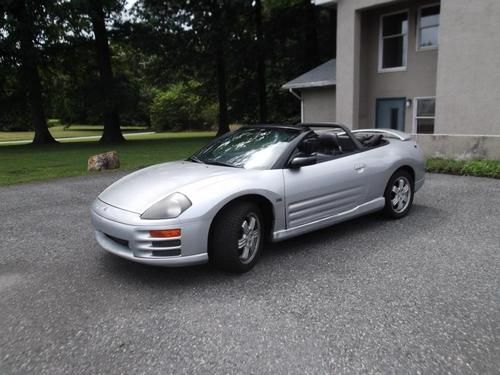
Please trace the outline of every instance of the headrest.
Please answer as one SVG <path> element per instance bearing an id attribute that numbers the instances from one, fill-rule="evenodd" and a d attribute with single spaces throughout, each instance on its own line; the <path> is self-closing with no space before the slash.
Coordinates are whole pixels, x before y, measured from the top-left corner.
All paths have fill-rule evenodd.
<path id="1" fill-rule="evenodd" d="M 336 150 L 339 148 L 339 144 L 338 135 L 335 133 L 328 132 L 330 133 L 323 133 L 319 135 L 319 141 L 322 147 L 332 150 Z"/>
<path id="2" fill-rule="evenodd" d="M 318 151 L 320 143 L 319 144 L 319 139 L 316 137 L 312 138 L 307 138 L 301 141 L 297 147 L 300 152 L 307 154 L 312 154 Z"/>

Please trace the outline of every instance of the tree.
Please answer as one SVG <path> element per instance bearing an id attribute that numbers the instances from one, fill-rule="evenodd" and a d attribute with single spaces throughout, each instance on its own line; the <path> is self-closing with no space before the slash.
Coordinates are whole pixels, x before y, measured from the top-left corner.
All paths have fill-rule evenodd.
<path id="1" fill-rule="evenodd" d="M 11 25 L 5 23 L 2 28 L 6 33 L 10 32 L 14 35 L 8 35 L 13 39 L 19 42 L 19 49 L 14 48 L 10 50 L 16 55 L 15 58 L 19 60 L 22 79 L 25 89 L 27 95 L 32 125 L 35 131 L 33 144 L 40 144 L 57 143 L 48 130 L 44 109 L 42 95 L 42 88 L 39 70 L 39 53 L 34 42 L 40 29 L 36 27 L 37 15 L 39 18 L 45 8 L 41 1 L 21 0 L 8 0 L 3 3 L 2 10 L 3 15 L 2 19 Z"/>
<path id="2" fill-rule="evenodd" d="M 261 0 L 255 0 L 255 24 L 257 48 L 257 85 L 259 104 L 259 120 L 262 124 L 267 122 L 267 103 L 266 80 L 265 62 L 266 58 L 263 27 L 262 16 L 262 5 Z"/>
<path id="3" fill-rule="evenodd" d="M 206 95 L 216 94 L 218 103 L 218 136 L 229 131 L 228 97 L 227 93 L 228 53 L 230 46 L 229 29 L 234 18 L 228 15 L 229 11 L 240 9 L 241 1 L 215 0 L 184 1 L 180 0 L 163 1 L 159 0 L 140 0 L 139 5 L 139 18 L 143 23 L 143 30 L 149 28 L 150 35 L 155 37 L 155 46 L 152 54 L 155 58 L 155 64 L 162 69 L 154 69 L 157 73 L 156 80 L 160 77 L 164 85 L 172 84 L 174 80 L 186 80 L 195 79 L 204 83 L 207 90 Z M 176 70 L 169 69 L 170 66 L 176 66 Z M 215 92 L 209 92 L 215 85 Z M 149 42 L 143 44 L 148 48 Z"/>
<path id="4" fill-rule="evenodd" d="M 103 96 L 102 101 L 104 128 L 103 134 L 100 141 L 106 143 L 117 143 L 125 141 L 120 128 L 120 121 L 118 112 L 114 87 L 114 80 L 111 62 L 111 56 L 108 39 L 108 34 L 106 29 L 104 8 L 101 0 L 89 0 L 88 7 L 88 13 L 90 17 L 95 38 L 95 47 L 100 79 L 100 84 Z"/>
<path id="5" fill-rule="evenodd" d="M 217 84 L 217 93 L 219 108 L 218 126 L 217 137 L 228 132 L 229 131 L 227 97 L 226 80 L 226 61 L 225 50 L 226 28 L 225 24 L 226 20 L 225 15 L 226 11 L 225 6 L 225 1 L 213 0 L 211 2 L 211 9 L 213 16 L 213 40 L 215 55 L 215 64 Z"/>
<path id="6" fill-rule="evenodd" d="M 311 69 L 318 65 L 320 60 L 318 37 L 316 21 L 316 6 L 309 0 L 304 0 L 304 9 L 305 31 L 304 55 L 305 69 Z"/>

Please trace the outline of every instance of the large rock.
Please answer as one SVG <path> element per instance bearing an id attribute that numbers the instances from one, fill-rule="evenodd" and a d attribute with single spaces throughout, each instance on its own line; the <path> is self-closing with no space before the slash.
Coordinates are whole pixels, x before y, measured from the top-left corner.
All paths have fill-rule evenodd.
<path id="1" fill-rule="evenodd" d="M 111 169 L 115 169 L 120 167 L 120 162 L 116 150 L 108 152 L 91 156 L 88 160 L 88 171 L 98 171 Z"/>

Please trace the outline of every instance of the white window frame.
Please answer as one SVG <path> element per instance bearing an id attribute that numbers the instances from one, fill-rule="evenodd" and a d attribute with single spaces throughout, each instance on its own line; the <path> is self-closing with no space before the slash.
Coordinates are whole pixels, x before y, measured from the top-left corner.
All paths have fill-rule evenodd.
<path id="1" fill-rule="evenodd" d="M 423 9 L 442 5 L 438 2 L 436 3 L 429 4 L 422 6 L 420 6 L 417 10 L 417 14 L 416 35 L 416 50 L 417 52 L 422 51 L 437 50 L 439 47 L 439 36 L 438 39 L 438 44 L 435 46 L 420 47 L 420 31 L 421 17 L 421 13 Z M 440 17 L 439 22 L 438 26 L 437 24 L 438 30 L 438 34 L 441 24 L 441 17 Z M 440 11 L 440 16 L 441 16 L 441 9 Z"/>
<path id="2" fill-rule="evenodd" d="M 384 14 L 380 16 L 379 23 L 379 37 L 378 44 L 379 42 L 378 53 L 379 54 L 378 61 L 378 73 L 395 72 L 407 71 L 407 65 L 408 45 L 410 25 L 410 18 L 409 9 L 405 9 L 394 12 Z M 383 34 L 383 22 L 384 18 L 390 16 L 400 14 L 404 14 L 402 13 L 407 13 L 407 18 L 408 26 L 406 34 L 400 34 L 390 36 L 395 37 L 403 36 L 403 66 L 399 67 L 387 68 L 383 68 L 383 43 L 384 39 Z"/>
<path id="3" fill-rule="evenodd" d="M 420 119 L 434 119 L 434 130 L 435 132 L 435 127 L 436 113 L 432 116 L 417 116 L 418 102 L 420 100 L 425 100 L 434 99 L 435 102 L 437 97 L 433 96 L 424 96 L 422 97 L 414 97 L 413 100 L 413 116 L 412 133 L 415 134 L 425 134 L 423 133 L 417 133 L 417 120 Z"/>

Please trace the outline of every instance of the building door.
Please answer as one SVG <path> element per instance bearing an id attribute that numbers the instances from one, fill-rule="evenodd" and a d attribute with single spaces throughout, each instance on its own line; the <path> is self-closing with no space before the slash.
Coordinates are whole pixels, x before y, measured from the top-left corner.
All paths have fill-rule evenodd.
<path id="1" fill-rule="evenodd" d="M 387 128 L 402 131 L 404 131 L 405 125 L 405 108 L 406 98 L 386 98 L 382 99 L 376 99 L 376 128 Z"/>

